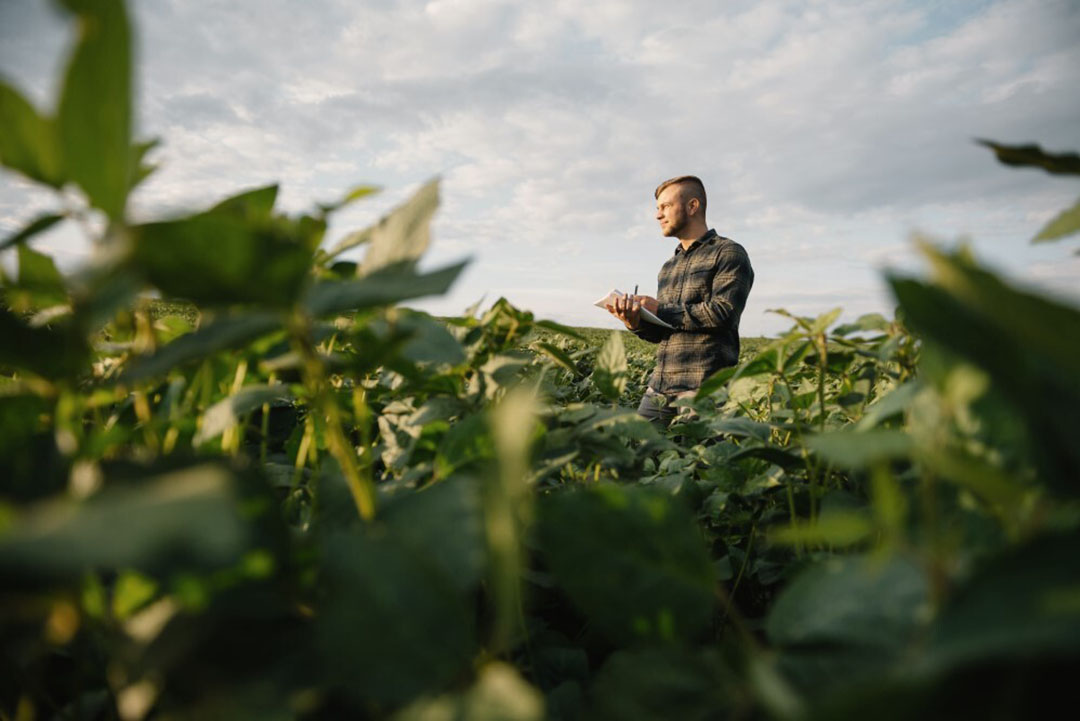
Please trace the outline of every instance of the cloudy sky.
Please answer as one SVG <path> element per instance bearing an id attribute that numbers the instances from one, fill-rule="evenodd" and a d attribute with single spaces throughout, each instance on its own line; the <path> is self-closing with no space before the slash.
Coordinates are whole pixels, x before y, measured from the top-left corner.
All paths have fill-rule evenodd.
<path id="1" fill-rule="evenodd" d="M 372 0 L 131 0 L 138 41 L 139 135 L 163 138 L 154 158 L 163 167 L 134 197 L 137 217 L 150 218 L 199 207 L 243 188 L 279 180 L 283 208 L 297 212 L 359 183 L 378 183 L 385 192 L 338 215 L 327 242 L 370 222 L 433 175 L 444 180 L 429 267 L 469 256 L 473 262 L 450 295 L 423 306 L 437 313 L 458 313 L 479 299 L 503 296 L 541 316 L 579 325 L 618 325 L 590 303 L 613 287 L 655 293 L 657 270 L 675 246 L 657 232 L 652 191 L 659 181 L 678 174 L 698 174 L 709 189 L 709 224 L 748 248 L 757 278 L 743 321 L 743 335 L 771 333 L 788 326 L 770 307 L 811 315 L 842 305 L 848 316 L 893 308 L 882 281 L 883 267 L 918 268 L 909 238 L 918 231 L 948 242 L 967 236 L 981 257 L 1021 281 L 1077 298 L 1080 264 L 1075 241 L 1031 247 L 1027 239 L 1080 194 L 1080 183 L 1034 171 L 1005 169 L 971 139 L 982 137 L 1013 143 L 1035 141 L 1055 151 L 1080 150 L 1080 3 L 1075 0 L 654 1 Z M 0 74 L 47 108 L 52 106 L 71 27 L 42 0 L 0 0 Z M 0 174 L 0 234 L 11 232 L 54 200 L 7 173 Z M 71 227 L 34 241 L 71 268 L 86 258 L 87 245 Z"/>

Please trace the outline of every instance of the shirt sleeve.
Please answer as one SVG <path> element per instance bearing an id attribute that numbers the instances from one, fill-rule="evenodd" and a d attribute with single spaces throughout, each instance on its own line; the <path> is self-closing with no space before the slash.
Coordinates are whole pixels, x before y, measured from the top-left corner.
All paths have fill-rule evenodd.
<path id="1" fill-rule="evenodd" d="M 680 331 L 707 332 L 722 329 L 741 316 L 753 282 L 754 274 L 745 250 L 738 246 L 724 249 L 717 258 L 717 268 L 712 282 L 710 298 L 702 302 L 683 304 L 661 304 L 656 314 Z"/>
<path id="2" fill-rule="evenodd" d="M 665 339 L 670 333 L 670 330 L 646 321 L 643 318 L 639 323 L 639 327 L 631 331 L 634 335 L 643 340 L 652 343 L 658 343 Z"/>

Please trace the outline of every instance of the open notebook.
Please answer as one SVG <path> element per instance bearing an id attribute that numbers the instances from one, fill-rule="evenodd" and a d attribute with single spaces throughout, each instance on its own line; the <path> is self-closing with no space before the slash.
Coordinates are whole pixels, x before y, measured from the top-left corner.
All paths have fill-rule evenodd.
<path id="1" fill-rule="evenodd" d="M 674 327 L 659 318 L 655 314 L 641 307 L 640 314 L 640 318 L 645 321 L 656 325 L 670 329 L 674 329 Z M 595 306 L 603 308 L 607 305 L 614 305 L 615 298 L 622 298 L 625 294 L 614 288 L 606 295 L 594 303 Z"/>

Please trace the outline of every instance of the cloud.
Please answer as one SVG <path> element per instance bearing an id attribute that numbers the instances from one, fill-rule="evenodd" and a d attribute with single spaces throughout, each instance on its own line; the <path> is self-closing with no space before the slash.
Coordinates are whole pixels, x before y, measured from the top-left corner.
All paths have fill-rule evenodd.
<path id="1" fill-rule="evenodd" d="M 1035 140 L 1058 150 L 1080 147 L 1080 100 L 1074 91 L 1080 76 L 1080 8 L 1066 0 L 1005 0 L 964 4 L 885 0 L 677 2 L 663 8 L 642 0 L 524 3 L 501 0 L 407 0 L 232 3 L 225 0 L 145 0 L 132 4 L 140 35 L 140 130 L 166 141 L 156 156 L 164 168 L 136 194 L 139 218 L 200 206 L 242 188 L 280 180 L 282 207 L 294 211 L 336 196 L 356 182 L 380 182 L 388 192 L 341 214 L 330 228 L 333 237 L 375 219 L 423 179 L 441 174 L 444 200 L 435 224 L 434 261 L 474 255 L 474 263 L 452 294 L 436 303 L 442 312 L 457 312 L 480 296 L 517 293 L 541 316 L 588 323 L 590 301 L 612 285 L 650 281 L 672 245 L 654 230 L 652 188 L 664 178 L 692 171 L 706 180 L 712 223 L 747 246 L 760 276 L 743 326 L 773 329 L 761 310 L 785 304 L 814 315 L 813 303 L 890 310 L 879 277 L 883 264 L 915 265 L 906 237 L 916 229 L 949 238 L 967 232 L 992 259 L 1016 255 L 1016 273 L 1046 257 L 1025 244 L 1042 222 L 1073 200 L 1076 188 L 1040 173 L 1005 170 L 970 139 Z M 1 3 L 0 73 L 23 80 L 37 100 L 49 97 L 59 65 L 42 60 L 46 50 L 60 49 L 69 32 L 53 15 L 22 3 Z M 5 177 L 0 188 L 0 226 L 12 229 L 51 199 Z"/>

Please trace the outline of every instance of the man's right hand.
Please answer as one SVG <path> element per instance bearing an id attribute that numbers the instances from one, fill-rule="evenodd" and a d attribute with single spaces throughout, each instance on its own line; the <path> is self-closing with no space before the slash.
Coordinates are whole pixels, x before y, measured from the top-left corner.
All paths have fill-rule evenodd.
<path id="1" fill-rule="evenodd" d="M 637 330 L 640 325 L 640 311 L 643 306 L 655 308 L 657 304 L 657 300 L 649 296 L 625 295 L 616 299 L 614 305 L 605 305 L 607 310 L 624 323 L 629 330 Z"/>

